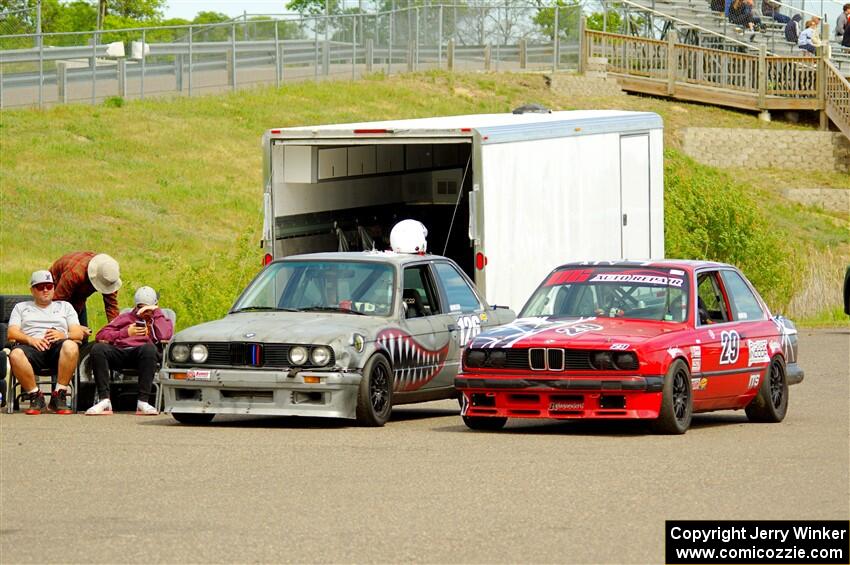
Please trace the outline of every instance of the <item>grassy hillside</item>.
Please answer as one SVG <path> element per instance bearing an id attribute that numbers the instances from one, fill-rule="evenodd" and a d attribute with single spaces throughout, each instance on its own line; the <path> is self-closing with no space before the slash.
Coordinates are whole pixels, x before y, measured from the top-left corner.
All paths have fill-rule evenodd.
<path id="1" fill-rule="evenodd" d="M 674 177 L 682 195 L 694 184 L 710 191 L 714 183 L 746 200 L 770 189 L 739 182 L 736 176 L 699 166 L 678 153 L 680 126 L 793 127 L 759 122 L 752 116 L 720 109 L 637 97 L 587 98 L 561 97 L 549 91 L 542 75 L 428 73 L 389 78 L 378 75 L 369 80 L 352 83 L 309 83 L 189 99 L 136 101 L 119 106 L 64 106 L 48 110 L 2 111 L 0 121 L 0 293 L 25 292 L 28 274 L 68 251 L 83 249 L 109 253 L 120 261 L 126 290 L 121 295 L 122 306 L 130 306 L 133 287 L 148 283 L 161 291 L 163 304 L 177 309 L 180 327 L 224 314 L 239 290 L 260 267 L 261 189 L 262 170 L 259 142 L 262 132 L 271 127 L 464 113 L 505 112 L 523 103 L 538 102 L 555 109 L 616 108 L 657 111 L 665 119 L 668 189 Z M 782 206 L 782 216 L 729 214 L 745 243 L 756 237 L 765 255 L 756 258 L 743 247 L 731 255 L 757 282 L 775 306 L 783 308 L 805 284 L 802 273 L 809 253 L 828 252 L 846 260 L 849 248 L 845 217 L 796 206 L 772 194 L 768 200 L 753 197 L 751 206 Z M 670 247 L 668 226 L 668 250 L 704 257 L 719 252 L 688 239 L 688 245 Z M 105 321 L 96 297 L 89 302 L 95 328 Z M 772 255 L 789 259 L 778 270 L 763 262 Z M 841 320 L 836 315 L 819 313 L 820 321 Z"/>

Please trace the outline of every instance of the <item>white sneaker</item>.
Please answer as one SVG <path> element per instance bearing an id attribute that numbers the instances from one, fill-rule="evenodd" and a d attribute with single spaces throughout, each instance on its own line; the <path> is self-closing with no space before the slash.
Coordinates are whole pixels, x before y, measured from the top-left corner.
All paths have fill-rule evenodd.
<path id="1" fill-rule="evenodd" d="M 85 412 L 85 415 L 112 415 L 113 413 L 111 402 L 109 398 L 102 400 L 90 408 Z"/>
<path id="2" fill-rule="evenodd" d="M 158 415 L 158 410 L 147 402 L 137 401 L 137 406 L 136 415 L 149 416 L 153 416 Z"/>

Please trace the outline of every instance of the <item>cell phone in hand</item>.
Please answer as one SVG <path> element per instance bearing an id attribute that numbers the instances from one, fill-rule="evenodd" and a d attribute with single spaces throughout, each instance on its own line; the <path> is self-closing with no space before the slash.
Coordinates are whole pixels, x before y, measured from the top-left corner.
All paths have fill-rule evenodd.
<path id="1" fill-rule="evenodd" d="M 135 326 L 140 329 L 144 329 L 146 326 L 146 325 L 145 321 L 142 320 L 138 320 L 135 322 Z"/>

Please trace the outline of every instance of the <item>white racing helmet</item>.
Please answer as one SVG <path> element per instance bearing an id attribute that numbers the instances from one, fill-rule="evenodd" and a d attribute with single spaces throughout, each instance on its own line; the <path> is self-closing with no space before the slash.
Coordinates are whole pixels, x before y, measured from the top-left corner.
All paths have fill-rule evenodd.
<path id="1" fill-rule="evenodd" d="M 408 219 L 396 224 L 392 229 L 390 235 L 390 243 L 392 251 L 399 253 L 426 253 L 428 229 L 420 222 L 416 220 Z"/>

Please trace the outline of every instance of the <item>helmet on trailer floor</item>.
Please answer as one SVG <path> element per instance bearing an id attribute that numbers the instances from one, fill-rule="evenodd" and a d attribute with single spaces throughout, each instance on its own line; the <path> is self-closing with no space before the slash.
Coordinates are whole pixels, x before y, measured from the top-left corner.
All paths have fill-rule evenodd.
<path id="1" fill-rule="evenodd" d="M 420 222 L 416 220 L 408 219 L 396 224 L 392 229 L 390 235 L 390 243 L 392 251 L 399 253 L 425 253 L 427 246 L 426 240 L 428 232 L 426 227 Z"/>

